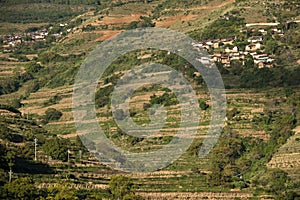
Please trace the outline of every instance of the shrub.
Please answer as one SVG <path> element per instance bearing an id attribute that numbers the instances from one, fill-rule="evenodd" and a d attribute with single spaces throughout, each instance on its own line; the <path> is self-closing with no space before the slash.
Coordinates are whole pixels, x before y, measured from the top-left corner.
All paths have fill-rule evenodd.
<path id="1" fill-rule="evenodd" d="M 68 144 L 69 144 L 68 140 L 59 138 L 51 138 L 53 139 L 46 140 L 45 144 L 43 145 L 43 149 L 45 153 L 49 156 L 50 156 L 54 159 L 65 161 L 67 161 L 68 148 Z"/>
<path id="2" fill-rule="evenodd" d="M 42 69 L 43 67 L 35 62 L 31 62 L 27 64 L 26 64 L 25 68 L 26 72 L 33 74 L 31 73 L 36 73 Z"/>
<path id="3" fill-rule="evenodd" d="M 199 105 L 201 109 L 201 110 L 205 110 L 209 108 L 209 107 L 208 103 L 207 105 L 205 101 L 201 100 L 199 101 Z"/>
<path id="4" fill-rule="evenodd" d="M 59 111 L 53 108 L 48 108 L 45 113 L 45 121 L 48 122 L 52 121 L 56 121 L 60 119 L 62 115 L 62 112 Z"/>
<path id="5" fill-rule="evenodd" d="M 132 181 L 131 178 L 123 176 L 113 176 L 110 181 L 109 184 L 110 190 L 115 200 L 116 199 L 123 199 L 121 200 L 130 199 L 136 199 L 134 193 L 133 189 L 134 191 L 135 186 Z"/>

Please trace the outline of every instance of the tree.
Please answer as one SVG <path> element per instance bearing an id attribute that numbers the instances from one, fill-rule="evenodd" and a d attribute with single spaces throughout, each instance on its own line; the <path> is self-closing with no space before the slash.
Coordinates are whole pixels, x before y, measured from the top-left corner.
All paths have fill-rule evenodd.
<path id="1" fill-rule="evenodd" d="M 22 106 L 21 99 L 20 98 L 16 98 L 12 100 L 11 105 L 15 108 L 20 108 Z"/>
<path id="2" fill-rule="evenodd" d="M 46 199 L 61 200 L 77 200 L 78 198 L 76 194 L 76 191 L 65 185 L 56 185 L 58 186 L 50 187 L 48 189 L 48 195 Z"/>
<path id="3" fill-rule="evenodd" d="M 209 106 L 205 101 L 201 100 L 199 101 L 199 105 L 201 109 L 201 110 L 205 110 L 209 108 Z"/>
<path id="4" fill-rule="evenodd" d="M 273 39 L 269 39 L 271 40 L 266 41 L 265 48 L 266 52 L 273 54 L 275 53 L 278 47 L 278 46 L 277 42 Z"/>
<path id="5" fill-rule="evenodd" d="M 215 62 L 216 66 L 221 74 L 224 75 L 225 74 L 229 74 L 229 71 L 225 68 L 224 67 L 222 63 L 220 62 Z"/>
<path id="6" fill-rule="evenodd" d="M 26 72 L 30 73 L 31 74 L 37 73 L 39 71 L 43 68 L 42 66 L 35 62 L 31 62 L 27 64 L 26 64 L 25 68 Z"/>
<path id="7" fill-rule="evenodd" d="M 8 168 L 7 167 L 7 163 L 5 157 L 6 153 L 6 149 L 4 145 L 0 144 L 0 185 L 2 185 L 6 182 L 7 182 L 7 173 L 4 169 Z M 1 199 L 1 195 L 0 197 Z"/>
<path id="8" fill-rule="evenodd" d="M 126 116 L 124 112 L 125 111 L 121 109 L 117 109 L 117 111 L 116 109 L 114 114 L 117 120 L 124 120 Z"/>
<path id="9" fill-rule="evenodd" d="M 45 113 L 45 120 L 46 122 L 59 120 L 61 118 L 62 114 L 61 112 L 53 108 L 48 108 Z"/>
<path id="10" fill-rule="evenodd" d="M 245 147 L 241 139 L 238 135 L 232 133 L 231 129 L 225 129 L 225 133 L 223 133 L 219 140 L 218 145 L 212 150 L 211 155 L 211 170 L 213 173 L 209 175 L 208 180 L 211 185 L 221 185 L 232 180 L 232 177 L 240 173 L 240 170 L 236 164 L 236 160 L 242 156 L 245 151 Z"/>
<path id="11" fill-rule="evenodd" d="M 289 178 L 287 173 L 279 169 L 267 169 L 264 173 L 259 176 L 255 181 L 256 182 L 267 192 L 278 196 L 282 196 L 282 195 L 288 188 L 292 183 L 291 179 Z M 284 198 L 279 198 L 282 199 L 286 199 Z"/>
<path id="12" fill-rule="evenodd" d="M 233 61 L 232 60 L 230 64 L 231 68 L 231 72 L 235 75 L 239 75 L 241 74 L 243 70 L 243 66 L 241 62 L 242 61 L 234 60 Z"/>
<path id="13" fill-rule="evenodd" d="M 114 198 L 117 199 L 124 200 L 125 198 L 128 199 L 128 196 L 134 196 L 134 191 L 135 186 L 132 181 L 131 178 L 123 176 L 112 176 L 110 181 L 109 184 L 110 190 Z"/>
<path id="14" fill-rule="evenodd" d="M 5 184 L 4 187 L 8 195 L 8 199 L 20 199 L 27 200 L 34 199 L 34 193 L 36 189 L 34 186 L 33 180 L 27 177 L 23 178 L 19 178 L 10 183 Z"/>
<path id="15" fill-rule="evenodd" d="M 248 68 L 253 68 L 254 66 L 254 59 L 253 58 L 250 54 L 246 56 L 245 63 L 245 67 Z"/>
<path id="16" fill-rule="evenodd" d="M 57 138 L 53 138 L 46 141 L 42 148 L 43 148 L 44 152 L 49 156 L 50 156 L 54 159 L 65 161 L 67 161 L 67 160 L 69 141 L 65 139 Z"/>

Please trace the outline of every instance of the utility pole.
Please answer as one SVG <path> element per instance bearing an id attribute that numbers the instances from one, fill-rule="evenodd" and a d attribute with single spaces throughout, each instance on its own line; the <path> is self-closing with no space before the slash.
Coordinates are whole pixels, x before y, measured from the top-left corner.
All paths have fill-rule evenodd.
<path id="1" fill-rule="evenodd" d="M 36 138 L 34 138 L 34 142 L 35 150 L 34 149 L 35 153 L 34 151 L 35 155 L 34 160 L 37 161 L 37 143 L 38 139 Z"/>
<path id="2" fill-rule="evenodd" d="M 9 182 L 11 182 L 12 176 L 13 173 L 11 167 L 8 173 L 9 175 Z"/>
<path id="3" fill-rule="evenodd" d="M 67 160 L 69 164 L 70 154 L 70 150 L 68 148 L 67 153 L 68 153 L 67 156 L 68 154 Z"/>
<path id="4" fill-rule="evenodd" d="M 12 178 L 12 173 L 13 175 L 12 168 L 14 165 L 15 156 L 15 152 L 14 152 L 11 150 L 10 149 L 7 153 L 6 158 L 8 160 L 9 172 L 8 171 L 9 177 L 9 182 L 11 182 Z"/>
<path id="5" fill-rule="evenodd" d="M 79 160 L 81 163 L 82 151 L 82 150 L 79 150 Z"/>

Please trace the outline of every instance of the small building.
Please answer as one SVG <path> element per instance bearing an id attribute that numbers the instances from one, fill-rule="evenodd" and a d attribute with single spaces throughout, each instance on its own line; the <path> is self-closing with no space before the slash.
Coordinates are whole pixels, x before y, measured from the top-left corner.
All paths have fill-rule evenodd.
<path id="1" fill-rule="evenodd" d="M 230 66 L 230 58 L 227 56 L 222 56 L 221 59 L 221 63 L 225 65 L 226 66 Z"/>
<path id="2" fill-rule="evenodd" d="M 225 50 L 226 53 L 237 53 L 238 51 L 238 47 L 236 46 L 232 47 L 227 47 Z"/>
<path id="3" fill-rule="evenodd" d="M 251 43 L 255 43 L 263 41 L 263 36 L 252 36 L 254 37 L 250 37 L 247 41 Z"/>
<path id="4" fill-rule="evenodd" d="M 261 61 L 257 63 L 259 69 L 260 68 L 264 68 L 265 66 L 264 62 L 261 62 Z"/>
<path id="5" fill-rule="evenodd" d="M 258 43 L 247 45 L 246 44 L 245 51 L 255 51 L 261 49 L 262 45 L 262 44 L 258 42 Z"/>
<path id="6" fill-rule="evenodd" d="M 267 35 L 267 31 L 265 29 L 261 28 L 257 31 L 265 35 L 266 33 Z"/>
<path id="7" fill-rule="evenodd" d="M 213 61 L 216 62 L 220 62 L 221 60 L 222 54 L 220 53 L 214 53 L 213 56 Z"/>

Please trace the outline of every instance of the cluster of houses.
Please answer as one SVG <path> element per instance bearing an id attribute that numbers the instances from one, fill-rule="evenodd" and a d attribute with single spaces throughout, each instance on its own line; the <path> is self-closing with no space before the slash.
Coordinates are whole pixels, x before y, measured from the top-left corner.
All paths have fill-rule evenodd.
<path id="1" fill-rule="evenodd" d="M 50 30 L 54 27 L 50 27 L 49 26 L 49 31 L 48 30 L 45 28 L 38 30 L 34 32 L 23 33 L 18 34 L 14 34 L 3 36 L 2 35 L 2 40 L 3 46 L 2 44 L 3 52 L 10 52 L 14 51 L 15 47 L 19 46 L 19 45 L 28 43 L 32 42 L 45 41 L 47 36 L 49 35 L 49 33 Z M 61 33 L 56 33 L 54 34 L 50 34 L 55 37 L 59 37 L 63 34 Z"/>
<path id="2" fill-rule="evenodd" d="M 259 68 L 268 67 L 272 67 L 274 63 L 274 59 L 269 55 L 264 53 L 263 40 L 265 35 L 271 30 L 271 34 L 275 34 L 275 33 L 279 36 L 284 36 L 283 32 L 276 27 L 267 30 L 263 28 L 256 29 L 254 28 L 246 30 L 240 30 L 240 32 L 251 32 L 253 36 L 247 39 L 248 45 L 246 45 L 244 49 L 239 49 L 235 44 L 236 37 L 232 37 L 213 40 L 208 40 L 193 44 L 194 47 L 199 48 L 205 49 L 210 52 L 214 52 L 210 56 L 205 58 L 200 58 L 205 62 L 209 62 L 213 61 L 222 63 L 226 67 L 230 66 L 232 61 L 241 61 L 244 65 L 244 63 L 249 54 L 253 57 L 255 63 Z M 40 30 L 34 32 L 19 34 L 14 34 L 3 37 L 3 52 L 10 52 L 14 51 L 15 47 L 21 44 L 26 43 L 38 41 L 45 41 L 53 27 L 49 27 L 49 29 L 44 28 Z M 50 34 L 57 38 L 61 37 L 63 32 Z M 69 24 L 62 23 L 58 25 L 63 28 Z M 73 30 L 68 28 L 67 32 L 71 32 Z"/>
<path id="3" fill-rule="evenodd" d="M 53 28 L 53 26 L 51 26 L 47 29 L 48 28 L 43 28 L 39 30 L 31 32 L 25 33 L 14 34 L 1 36 L 0 37 L 2 37 L 2 44 L 3 52 L 7 53 L 8 52 L 13 52 L 17 46 L 28 43 L 32 42 L 45 41 L 48 35 L 54 36 L 56 38 L 60 38 L 63 34 L 63 32 L 61 31 L 56 32 L 58 33 L 49 33 Z M 60 22 L 59 27 L 63 28 L 69 25 L 66 23 L 61 23 Z M 68 33 L 72 31 L 72 29 L 70 28 L 65 30 Z"/>
<path id="4" fill-rule="evenodd" d="M 271 56 L 267 54 L 261 52 L 264 52 L 263 43 L 264 35 L 268 34 L 265 29 L 261 28 L 262 29 L 258 29 L 259 35 L 250 37 L 247 39 L 248 45 L 246 45 L 244 49 L 240 49 L 236 46 L 234 44 L 236 37 L 225 38 L 221 39 L 203 41 L 198 43 L 193 43 L 193 47 L 205 49 L 209 51 L 214 48 L 213 54 L 208 57 L 202 58 L 200 59 L 204 62 L 208 62 L 213 61 L 222 63 L 225 67 L 229 67 L 231 62 L 236 60 L 241 61 L 243 66 L 248 55 L 252 56 L 254 60 L 254 64 L 256 64 L 259 68 L 268 67 L 272 67 L 275 60 Z M 280 36 L 284 36 L 283 35 L 282 31 L 276 28 L 273 28 L 270 30 Z M 254 30 L 251 29 L 250 31 Z"/>

